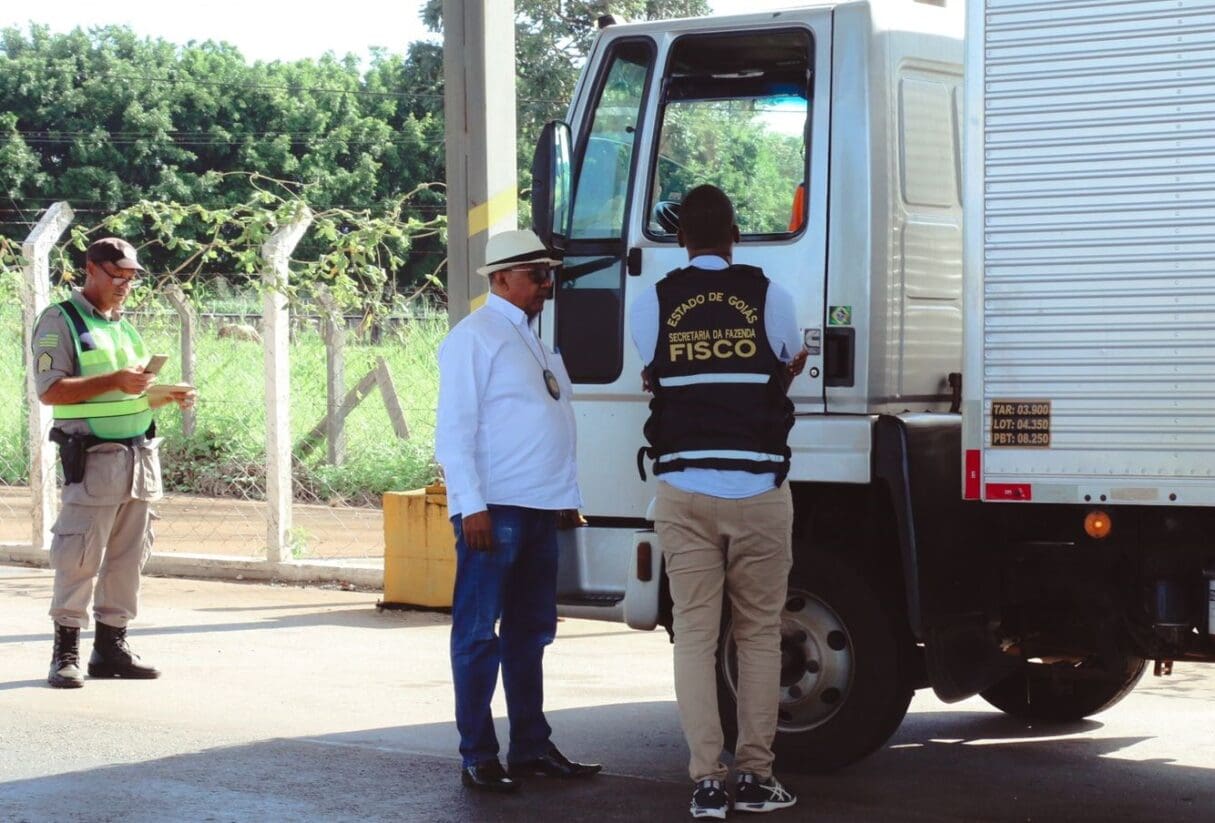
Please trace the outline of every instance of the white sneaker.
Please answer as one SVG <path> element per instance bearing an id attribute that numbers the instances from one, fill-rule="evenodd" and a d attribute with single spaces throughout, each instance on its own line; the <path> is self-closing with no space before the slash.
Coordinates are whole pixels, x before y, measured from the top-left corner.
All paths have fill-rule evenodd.
<path id="1" fill-rule="evenodd" d="M 741 772 L 738 776 L 733 807 L 736 811 L 749 812 L 768 812 L 791 807 L 797 802 L 797 797 L 789 791 L 773 776 L 761 782 L 753 773 Z"/>

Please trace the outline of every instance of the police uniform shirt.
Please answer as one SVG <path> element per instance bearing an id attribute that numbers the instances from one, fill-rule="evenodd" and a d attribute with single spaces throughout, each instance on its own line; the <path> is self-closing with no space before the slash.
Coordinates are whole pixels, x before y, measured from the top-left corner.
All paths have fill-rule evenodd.
<path id="1" fill-rule="evenodd" d="M 560 356 L 545 347 L 532 330 L 525 312 L 492 292 L 483 307 L 465 318 L 451 330 L 439 350 L 440 385 L 435 440 L 436 456 L 444 470 L 450 514 L 470 515 L 487 509 L 487 504 L 511 505 L 546 510 L 574 509 L 581 506 L 575 462 L 575 421 L 571 401 L 573 388 Z M 546 386 L 543 372 L 547 366 L 557 380 L 561 395 L 554 400 Z"/>
<path id="2" fill-rule="evenodd" d="M 734 470 L 688 468 L 663 474 L 660 479 L 683 491 L 727 499 L 742 499 L 770 491 L 775 484 L 775 475 L 771 473 L 756 473 Z M 789 363 L 802 347 L 802 336 L 797 324 L 792 295 L 782 286 L 769 279 L 764 315 L 768 344 L 782 362 Z M 660 313 L 656 287 L 651 286 L 640 293 L 629 308 L 630 332 L 642 362 L 648 364 L 653 362 L 659 337 Z M 724 270 L 730 265 L 725 259 L 715 255 L 701 255 L 689 260 L 689 267 L 712 271 Z"/>
<path id="3" fill-rule="evenodd" d="M 55 383 L 65 377 L 78 376 L 78 369 L 76 347 L 72 333 L 61 310 L 52 305 L 40 315 L 33 333 L 33 353 L 35 365 L 35 385 L 37 394 L 41 396 Z M 70 298 L 80 311 L 102 319 L 115 321 L 121 318 L 121 309 L 116 308 L 109 317 L 91 304 L 79 289 L 73 289 Z M 90 430 L 87 421 L 75 419 L 56 421 L 55 426 L 68 434 L 89 434 Z"/>

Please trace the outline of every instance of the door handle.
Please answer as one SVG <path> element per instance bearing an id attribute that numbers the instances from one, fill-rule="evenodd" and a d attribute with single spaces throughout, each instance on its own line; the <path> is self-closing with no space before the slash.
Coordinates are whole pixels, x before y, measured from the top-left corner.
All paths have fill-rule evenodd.
<path id="1" fill-rule="evenodd" d="M 633 247 L 629 249 L 627 256 L 627 272 L 629 276 L 639 276 L 641 273 L 642 259 L 642 251 L 640 247 Z"/>

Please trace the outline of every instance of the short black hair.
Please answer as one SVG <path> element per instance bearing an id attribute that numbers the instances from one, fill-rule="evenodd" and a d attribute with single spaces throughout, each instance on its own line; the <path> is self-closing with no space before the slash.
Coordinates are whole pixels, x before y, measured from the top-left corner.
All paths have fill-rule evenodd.
<path id="1" fill-rule="evenodd" d="M 728 196 L 716 186 L 705 184 L 691 189 L 683 198 L 679 211 L 679 225 L 684 237 L 685 246 L 695 248 L 711 248 L 733 241 L 732 230 L 735 223 L 734 208 Z"/>

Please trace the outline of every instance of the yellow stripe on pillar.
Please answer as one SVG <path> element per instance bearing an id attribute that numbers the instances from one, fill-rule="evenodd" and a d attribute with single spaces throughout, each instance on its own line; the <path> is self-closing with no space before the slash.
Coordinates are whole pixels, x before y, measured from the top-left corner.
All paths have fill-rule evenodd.
<path id="1" fill-rule="evenodd" d="M 471 208 L 468 212 L 468 236 L 472 237 L 484 231 L 509 217 L 514 217 L 517 213 L 517 195 L 515 186 L 511 186 L 493 195 L 485 202 Z"/>
<path id="2" fill-rule="evenodd" d="M 515 187 L 511 186 L 496 193 L 485 202 L 471 208 L 467 214 L 468 236 L 473 237 L 505 220 L 510 219 L 512 229 L 517 221 L 517 192 Z M 487 293 L 481 293 L 470 300 L 469 312 L 479 309 L 486 302 Z"/>

